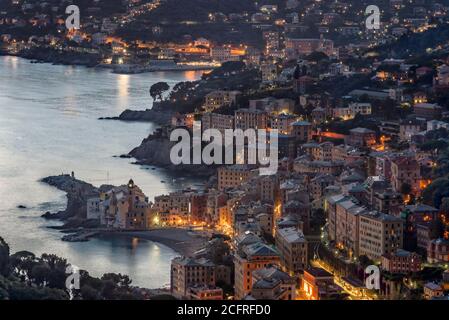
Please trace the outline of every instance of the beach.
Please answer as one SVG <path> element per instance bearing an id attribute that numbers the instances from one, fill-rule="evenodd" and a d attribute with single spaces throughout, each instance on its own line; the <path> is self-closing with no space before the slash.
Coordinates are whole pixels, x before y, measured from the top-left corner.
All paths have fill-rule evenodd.
<path id="1" fill-rule="evenodd" d="M 145 231 L 135 231 L 113 232 L 109 232 L 103 233 L 109 235 L 114 234 L 147 240 L 160 243 L 172 249 L 181 255 L 188 256 L 192 256 L 197 251 L 203 248 L 209 240 L 209 238 L 202 234 L 196 231 L 192 231 L 178 228 L 160 228 L 162 229 L 157 229 Z"/>

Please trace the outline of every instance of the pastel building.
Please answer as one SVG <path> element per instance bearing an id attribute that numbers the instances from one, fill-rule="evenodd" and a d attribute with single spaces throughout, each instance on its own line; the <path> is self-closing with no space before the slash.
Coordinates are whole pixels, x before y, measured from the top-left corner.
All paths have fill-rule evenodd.
<path id="1" fill-rule="evenodd" d="M 253 271 L 264 268 L 270 265 L 280 263 L 280 257 L 278 252 L 270 246 L 260 242 L 258 242 L 244 246 L 238 250 L 234 256 L 235 276 L 234 286 L 236 299 L 242 299 L 251 292 L 253 284 L 253 279 L 252 275 Z"/>

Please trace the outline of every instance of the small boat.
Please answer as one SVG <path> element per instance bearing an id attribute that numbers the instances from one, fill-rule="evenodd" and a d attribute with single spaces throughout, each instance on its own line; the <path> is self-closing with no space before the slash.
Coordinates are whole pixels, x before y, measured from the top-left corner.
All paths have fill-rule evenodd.
<path id="1" fill-rule="evenodd" d="M 167 182 L 163 180 L 159 181 L 162 183 L 166 183 Z"/>

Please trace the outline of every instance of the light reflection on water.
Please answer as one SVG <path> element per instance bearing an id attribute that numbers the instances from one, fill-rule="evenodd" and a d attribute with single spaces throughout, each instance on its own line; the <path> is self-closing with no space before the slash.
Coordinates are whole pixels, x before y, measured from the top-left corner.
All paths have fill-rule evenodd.
<path id="1" fill-rule="evenodd" d="M 169 263 L 175 252 L 161 244 L 129 238 L 101 238 L 82 243 L 68 243 L 60 240 L 63 234 L 47 227 L 60 222 L 42 220 L 40 215 L 47 211 L 55 212 L 64 208 L 66 201 L 64 193 L 38 182 L 41 177 L 74 171 L 77 178 L 99 185 L 104 183 L 125 184 L 131 177 L 152 200 L 157 195 L 188 185 L 193 181 L 186 180 L 181 184 L 174 185 L 164 172 L 132 165 L 133 160 L 117 158 L 112 156 L 127 153 L 156 128 L 150 123 L 128 123 L 113 121 L 98 121 L 97 117 L 117 115 L 128 107 L 144 109 L 150 107 L 149 87 L 155 82 L 166 81 L 172 86 L 179 81 L 193 80 L 194 76 L 190 73 L 150 73 L 127 76 L 113 74 L 106 70 L 98 70 L 69 66 L 54 66 L 47 64 L 31 64 L 28 60 L 12 57 L 0 57 L 0 234 L 10 245 L 12 251 L 27 250 L 40 254 L 44 252 L 54 253 L 64 257 L 70 262 L 97 276 L 107 272 L 119 272 L 130 275 L 135 284 L 147 287 L 157 287 L 167 284 L 169 280 Z M 28 209 L 18 209 L 17 205 L 25 205 Z M 197 71 L 195 78 L 200 77 L 201 73 Z"/>

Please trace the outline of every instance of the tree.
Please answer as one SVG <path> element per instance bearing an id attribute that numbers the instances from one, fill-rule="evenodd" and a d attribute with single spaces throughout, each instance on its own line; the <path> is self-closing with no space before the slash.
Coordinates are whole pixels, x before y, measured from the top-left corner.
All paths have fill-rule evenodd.
<path id="1" fill-rule="evenodd" d="M 306 57 L 306 59 L 312 61 L 319 62 L 323 60 L 328 60 L 329 57 L 324 53 L 319 51 L 314 51 Z"/>
<path id="2" fill-rule="evenodd" d="M 441 210 L 445 213 L 449 213 L 449 197 L 444 197 L 443 199 L 442 197 Z"/>
<path id="3" fill-rule="evenodd" d="M 359 262 L 362 267 L 365 268 L 370 265 L 373 265 L 374 263 L 375 262 L 370 259 L 370 258 L 365 255 L 361 255 L 360 257 L 359 255 Z"/>
<path id="4" fill-rule="evenodd" d="M 162 101 L 162 94 L 170 89 L 170 86 L 165 82 L 158 82 L 154 84 L 153 84 L 150 89 L 150 94 L 154 101 L 156 101 L 156 99 L 160 99 L 158 100 Z"/>
<path id="5" fill-rule="evenodd" d="M 81 296 L 86 300 L 101 300 L 101 296 L 99 291 L 93 288 L 89 285 L 83 285 L 81 288 Z"/>
<path id="6" fill-rule="evenodd" d="M 29 277 L 31 273 L 32 269 L 37 263 L 35 255 L 33 253 L 26 251 L 20 251 L 10 256 L 10 261 L 11 269 L 14 271 L 14 275 L 18 277 L 24 281 L 29 281 Z"/>
<path id="7" fill-rule="evenodd" d="M 47 276 L 48 285 L 53 288 L 66 289 L 65 283 L 67 275 L 66 274 L 66 270 L 68 266 L 67 260 L 59 257 L 53 254 L 43 254 L 40 260 L 41 264 L 48 265 L 50 270 Z"/>
<path id="8" fill-rule="evenodd" d="M 0 237 L 0 275 L 7 276 L 9 272 L 9 258 L 10 250 L 8 245 L 4 240 L 4 239 Z"/>
<path id="9" fill-rule="evenodd" d="M 44 264 L 37 264 L 32 268 L 31 272 L 30 277 L 32 277 L 33 281 L 37 286 L 41 286 L 44 287 L 49 281 L 49 275 L 50 275 L 52 271 L 48 265 Z"/>
<path id="10" fill-rule="evenodd" d="M 109 274 L 104 274 L 101 280 L 111 280 L 117 286 L 123 288 L 129 288 L 129 287 L 131 284 L 132 280 L 126 275 L 111 273 L 107 273 Z"/>
<path id="11" fill-rule="evenodd" d="M 21 251 L 9 256 L 9 248 L 6 242 L 0 237 L 0 271 L 4 272 L 0 274 L 0 300 L 8 299 L 11 300 L 67 300 L 70 298 L 65 286 L 65 282 L 66 276 L 65 271 L 68 265 L 66 260 L 53 254 L 44 254 L 40 257 L 36 257 L 33 253 L 26 251 Z M 81 300 L 102 300 L 106 299 L 121 300 L 133 300 L 137 299 L 141 300 L 145 298 L 142 292 L 135 287 L 131 286 L 131 280 L 127 275 L 115 274 L 105 274 L 101 279 L 90 277 L 87 271 L 80 270 L 81 290 L 76 290 L 72 291 L 74 299 Z"/>
<path id="12" fill-rule="evenodd" d="M 445 178 L 438 178 L 431 183 L 427 188 L 423 190 L 422 194 L 423 202 L 429 205 L 432 205 L 439 209 L 443 198 L 449 197 L 449 179 Z"/>

